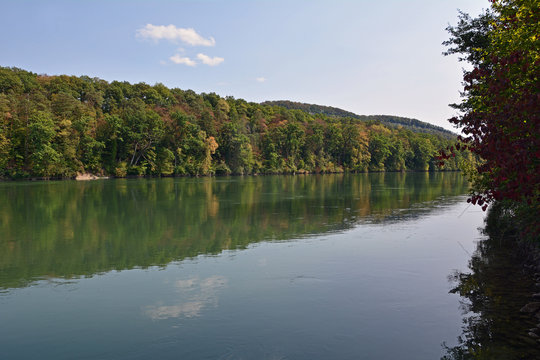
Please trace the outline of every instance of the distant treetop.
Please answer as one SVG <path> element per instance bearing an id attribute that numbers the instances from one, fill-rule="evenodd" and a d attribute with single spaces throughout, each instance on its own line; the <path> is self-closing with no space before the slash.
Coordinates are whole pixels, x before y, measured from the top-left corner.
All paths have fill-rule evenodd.
<path id="1" fill-rule="evenodd" d="M 304 111 L 314 115 L 321 114 L 334 117 L 348 117 L 368 122 L 379 122 L 387 126 L 396 127 L 402 127 L 418 133 L 424 133 L 440 135 L 449 138 L 456 138 L 456 134 L 439 126 L 435 125 L 415 119 L 390 115 L 359 115 L 339 108 L 314 104 L 310 104 L 290 101 L 286 100 L 278 100 L 276 101 L 266 101 L 260 104 L 264 105 L 279 106 L 288 109 L 296 109 Z"/>

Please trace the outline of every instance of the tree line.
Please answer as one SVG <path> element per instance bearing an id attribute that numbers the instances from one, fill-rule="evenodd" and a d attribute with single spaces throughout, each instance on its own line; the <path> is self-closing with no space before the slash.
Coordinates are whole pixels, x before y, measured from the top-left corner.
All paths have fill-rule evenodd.
<path id="1" fill-rule="evenodd" d="M 202 175 L 392 171 L 424 171 L 437 169 L 437 150 L 454 144 L 456 140 L 440 135 L 413 132 L 403 127 L 389 127 L 377 121 L 368 121 L 351 117 L 336 117 L 273 105 L 258 104 L 231 97 L 221 97 L 214 93 L 198 94 L 191 90 L 171 89 L 159 83 L 152 86 L 145 83 L 111 82 L 86 76 L 56 76 L 40 75 L 17 68 L 0 67 L 0 178 L 69 178 L 81 173 L 121 177 L 133 175 L 169 176 L 174 175 Z M 469 152 L 458 152 L 443 166 L 444 170 L 456 170 L 461 161 L 473 159 Z"/>

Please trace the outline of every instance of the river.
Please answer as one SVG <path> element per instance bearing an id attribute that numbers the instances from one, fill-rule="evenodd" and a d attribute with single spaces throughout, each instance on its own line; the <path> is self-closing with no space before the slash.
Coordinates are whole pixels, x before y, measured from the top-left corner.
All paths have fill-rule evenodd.
<path id="1" fill-rule="evenodd" d="M 128 179 L 85 181 L 5 182 L 0 185 L 0 359 L 379 359 L 438 359 L 445 353 L 443 345 L 454 346 L 461 332 L 462 318 L 458 295 L 450 294 L 449 274 L 465 270 L 481 234 L 484 212 L 465 203 L 468 184 L 460 173 L 382 173 L 362 174 L 202 178 Z"/>

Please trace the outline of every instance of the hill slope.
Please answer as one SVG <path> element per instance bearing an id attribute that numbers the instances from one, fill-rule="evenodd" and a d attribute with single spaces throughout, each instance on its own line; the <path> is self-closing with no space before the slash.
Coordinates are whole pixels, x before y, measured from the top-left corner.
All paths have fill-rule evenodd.
<path id="1" fill-rule="evenodd" d="M 455 138 L 456 134 L 441 127 L 434 125 L 415 119 L 390 115 L 359 115 L 339 108 L 327 106 L 288 101 L 286 100 L 280 100 L 276 101 L 266 101 L 261 104 L 263 105 L 278 106 L 288 109 L 296 109 L 305 111 L 311 114 L 322 114 L 335 117 L 347 117 L 359 119 L 365 121 L 370 121 L 379 122 L 382 124 L 393 127 L 401 126 L 414 132 L 434 134 L 443 136 L 447 138 Z"/>
<path id="2" fill-rule="evenodd" d="M 57 177 L 73 177 L 82 172 L 120 177 L 131 175 L 189 175 L 327 172 L 437 170 L 437 150 L 452 145 L 456 140 L 446 136 L 411 131 L 403 127 L 387 126 L 381 121 L 364 121 L 357 117 L 316 114 L 306 111 L 270 105 L 263 105 L 229 97 L 224 98 L 214 93 L 198 94 L 191 90 L 171 89 L 161 84 L 129 83 L 88 77 L 39 75 L 21 69 L 0 67 L 0 178 Z M 461 154 L 446 164 L 445 170 L 454 170 L 460 162 Z"/>

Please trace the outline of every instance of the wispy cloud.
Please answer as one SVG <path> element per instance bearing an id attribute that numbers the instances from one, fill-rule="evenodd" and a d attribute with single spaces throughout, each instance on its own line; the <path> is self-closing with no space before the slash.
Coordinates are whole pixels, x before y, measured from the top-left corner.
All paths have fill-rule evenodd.
<path id="1" fill-rule="evenodd" d="M 192 28 L 178 28 L 173 25 L 158 25 L 148 24 L 144 27 L 137 30 L 137 37 L 145 39 L 151 39 L 157 41 L 164 39 L 170 41 L 181 41 L 193 46 L 215 46 L 215 40 L 213 37 L 205 38 L 199 34 Z"/>
<path id="2" fill-rule="evenodd" d="M 216 66 L 223 62 L 224 60 L 224 58 L 220 57 L 210 57 L 204 54 L 200 53 L 198 55 L 197 53 L 197 58 L 204 64 L 211 66 Z"/>
<path id="3" fill-rule="evenodd" d="M 255 80 L 260 83 L 262 83 L 266 81 L 266 78 L 262 77 L 257 77 Z"/>
<path id="4" fill-rule="evenodd" d="M 188 57 L 183 57 L 178 54 L 175 54 L 169 58 L 173 63 L 177 64 L 181 64 L 193 67 L 196 66 L 196 62 Z"/>

